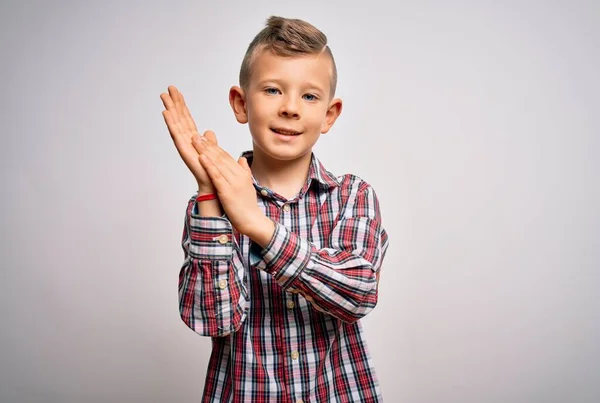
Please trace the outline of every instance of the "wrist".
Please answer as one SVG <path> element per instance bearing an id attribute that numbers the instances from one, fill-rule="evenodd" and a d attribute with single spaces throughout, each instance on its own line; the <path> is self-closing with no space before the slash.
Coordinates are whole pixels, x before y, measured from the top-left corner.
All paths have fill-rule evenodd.
<path id="1" fill-rule="evenodd" d="M 216 194 L 214 193 L 207 193 L 209 194 L 204 194 L 200 195 L 200 194 L 196 196 L 196 202 L 200 203 L 201 202 L 213 200 L 218 200 L 218 198 Z"/>
<path id="2" fill-rule="evenodd" d="M 212 186 L 198 185 L 198 196 L 200 196 L 208 194 L 216 194 L 216 189 Z"/>
<path id="3" fill-rule="evenodd" d="M 202 217 L 221 217 L 223 214 L 221 205 L 218 199 L 214 199 L 210 200 L 202 201 L 197 201 L 198 209 L 198 215 Z"/>
<path id="4" fill-rule="evenodd" d="M 262 213 L 254 222 L 249 229 L 244 232 L 240 231 L 246 235 L 256 243 L 264 248 L 270 243 L 275 231 L 275 222 Z"/>

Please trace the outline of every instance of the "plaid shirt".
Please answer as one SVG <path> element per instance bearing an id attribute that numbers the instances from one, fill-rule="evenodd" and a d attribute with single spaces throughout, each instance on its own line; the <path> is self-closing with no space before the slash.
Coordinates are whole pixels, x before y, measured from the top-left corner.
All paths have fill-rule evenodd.
<path id="1" fill-rule="evenodd" d="M 212 337 L 212 350 L 205 382 L 202 402 L 381 402 L 382 396 L 359 319 L 370 312 L 377 303 L 378 274 L 388 245 L 388 236 L 382 226 L 378 201 L 374 190 L 357 176 L 347 175 L 337 178 L 325 169 L 313 153 L 306 183 L 294 199 L 288 200 L 254 181 L 260 207 L 275 223 L 274 237 L 264 249 L 236 231 L 226 217 L 199 217 L 195 196 L 188 201 L 182 243 L 185 259 L 179 275 L 180 314 L 186 325 L 200 335 Z M 253 152 L 242 153 L 251 165 Z"/>

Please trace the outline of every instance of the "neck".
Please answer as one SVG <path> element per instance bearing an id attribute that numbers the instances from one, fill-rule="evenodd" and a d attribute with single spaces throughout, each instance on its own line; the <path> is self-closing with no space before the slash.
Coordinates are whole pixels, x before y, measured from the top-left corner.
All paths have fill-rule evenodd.
<path id="1" fill-rule="evenodd" d="M 254 177 L 259 184 L 268 188 L 282 196 L 291 199 L 300 191 L 306 182 L 310 166 L 312 153 L 310 152 L 296 159 L 283 161 L 274 159 L 267 155 L 255 146 L 254 149 L 251 170 Z"/>

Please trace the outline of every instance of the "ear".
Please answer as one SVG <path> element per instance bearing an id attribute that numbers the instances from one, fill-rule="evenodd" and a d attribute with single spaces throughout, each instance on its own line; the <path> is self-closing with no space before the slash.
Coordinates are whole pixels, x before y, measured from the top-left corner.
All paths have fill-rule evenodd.
<path id="1" fill-rule="evenodd" d="M 325 118 L 322 124 L 321 131 L 322 134 L 327 133 L 333 125 L 341 113 L 342 111 L 342 100 L 338 98 L 331 100 Z"/>
<path id="2" fill-rule="evenodd" d="M 248 118 L 244 91 L 240 87 L 232 86 L 229 92 L 229 101 L 237 121 L 242 124 L 248 123 Z"/>

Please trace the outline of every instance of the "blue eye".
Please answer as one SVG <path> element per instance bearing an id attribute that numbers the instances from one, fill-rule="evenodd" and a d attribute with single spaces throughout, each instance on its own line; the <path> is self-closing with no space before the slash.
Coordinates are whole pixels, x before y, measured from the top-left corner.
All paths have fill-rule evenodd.
<path id="1" fill-rule="evenodd" d="M 280 91 L 279 90 L 275 88 L 269 87 L 271 88 L 266 88 L 265 91 L 266 92 L 269 94 L 275 95 L 276 94 Z"/>
<path id="2" fill-rule="evenodd" d="M 314 101 L 318 99 L 315 95 L 311 94 L 306 94 L 305 93 L 304 98 L 309 101 Z"/>

